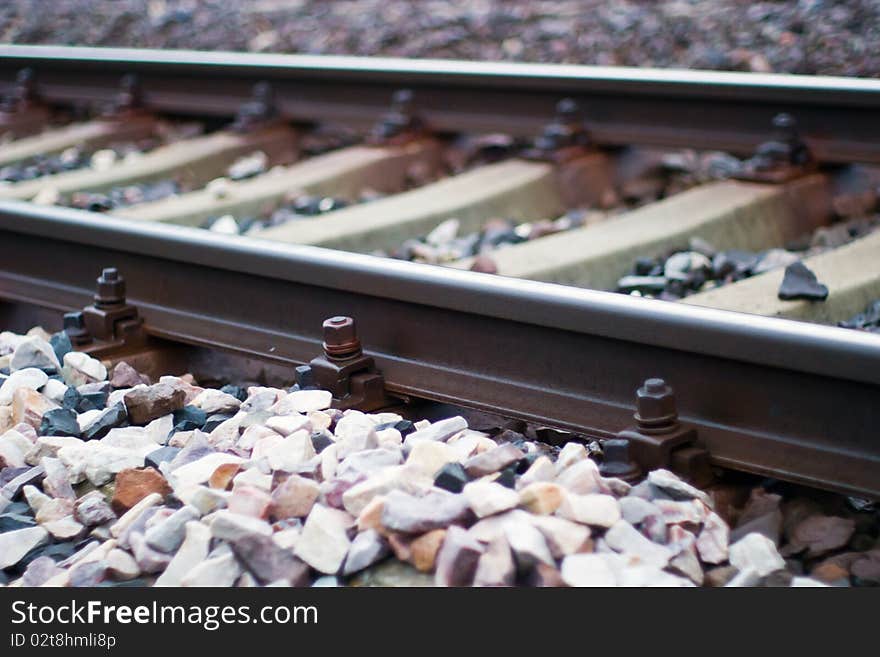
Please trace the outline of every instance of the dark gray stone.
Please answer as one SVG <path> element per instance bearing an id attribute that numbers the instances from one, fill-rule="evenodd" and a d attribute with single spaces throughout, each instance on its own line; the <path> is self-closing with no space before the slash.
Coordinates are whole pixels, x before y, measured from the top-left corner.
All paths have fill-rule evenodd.
<path id="1" fill-rule="evenodd" d="M 787 266 L 778 294 L 780 300 L 795 300 L 824 301 L 829 293 L 828 288 L 817 280 L 816 275 L 799 261 Z"/>
<path id="2" fill-rule="evenodd" d="M 72 344 L 69 337 L 66 332 L 62 331 L 54 334 L 50 337 L 49 343 L 52 347 L 60 363 L 63 363 L 64 356 L 72 350 Z"/>
<path id="3" fill-rule="evenodd" d="M 173 412 L 174 432 L 183 431 L 190 431 L 203 428 L 207 419 L 206 412 L 194 406 L 188 405 Z"/>
<path id="4" fill-rule="evenodd" d="M 159 464 L 163 462 L 171 462 L 180 453 L 181 448 L 166 446 L 152 452 L 146 456 L 145 462 L 146 466 L 152 467 L 158 470 L 159 468 Z"/>
<path id="5" fill-rule="evenodd" d="M 36 522 L 34 518 L 30 516 L 21 514 L 4 513 L 0 515 L 0 533 L 8 532 L 35 526 Z"/>
<path id="6" fill-rule="evenodd" d="M 438 472 L 434 480 L 435 486 L 453 493 L 460 493 L 469 479 L 463 467 L 460 463 L 446 463 Z"/>
<path id="7" fill-rule="evenodd" d="M 120 402 L 109 408 L 104 410 L 100 416 L 82 433 L 82 439 L 87 440 L 100 439 L 107 435 L 111 429 L 123 426 L 127 424 L 127 413 L 124 404 Z"/>
<path id="8" fill-rule="evenodd" d="M 44 436 L 63 436 L 78 437 L 80 433 L 76 412 L 67 408 L 57 408 L 45 412 L 42 418 L 39 433 Z"/>

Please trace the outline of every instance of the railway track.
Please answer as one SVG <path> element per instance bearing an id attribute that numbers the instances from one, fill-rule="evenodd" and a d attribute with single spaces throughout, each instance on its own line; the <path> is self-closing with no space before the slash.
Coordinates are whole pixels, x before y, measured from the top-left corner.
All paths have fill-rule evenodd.
<path id="1" fill-rule="evenodd" d="M 606 471 L 668 468 L 703 486 L 723 467 L 870 499 L 880 499 L 880 445 L 877 441 L 880 341 L 871 332 L 837 328 L 880 297 L 880 232 L 875 232 L 880 151 L 870 119 L 880 101 L 880 83 L 859 80 L 501 65 L 0 46 L 0 89 L 9 97 L 0 124 L 7 140 L 0 152 L 0 326 L 22 333 L 37 325 L 66 330 L 77 347 L 113 366 L 122 360 L 152 377 L 189 372 L 200 382 L 256 381 L 275 387 L 307 382 L 332 391 L 336 408 L 387 409 L 411 418 L 465 416 L 472 427 L 512 427 L 542 444 L 606 444 Z M 827 288 L 825 301 L 779 294 L 795 261 L 806 265 Z M 355 319 L 358 341 L 347 323 L 325 326 L 334 315 Z"/>

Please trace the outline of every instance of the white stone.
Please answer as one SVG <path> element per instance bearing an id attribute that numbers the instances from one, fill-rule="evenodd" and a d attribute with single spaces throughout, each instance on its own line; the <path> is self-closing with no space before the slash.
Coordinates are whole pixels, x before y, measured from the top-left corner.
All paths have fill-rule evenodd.
<path id="1" fill-rule="evenodd" d="M 236 443 L 236 447 L 240 450 L 252 450 L 252 459 L 258 459 L 265 456 L 267 450 L 281 443 L 284 438 L 277 432 L 265 426 L 259 425 L 251 425 L 245 429 L 241 436 Z"/>
<path id="2" fill-rule="evenodd" d="M 532 515 L 530 521 L 544 536 L 552 554 L 556 559 L 578 552 L 590 540 L 591 532 L 588 527 L 559 517 Z"/>
<path id="3" fill-rule="evenodd" d="M 728 559 L 729 547 L 728 547 L 730 532 L 726 523 L 717 513 L 711 512 L 706 517 L 702 529 L 697 537 L 696 546 L 701 559 L 706 563 L 719 564 Z"/>
<path id="4" fill-rule="evenodd" d="M 332 422 L 332 417 L 327 413 L 323 411 L 311 411 L 307 413 L 307 417 L 312 427 L 312 431 L 321 431 L 328 430 Z"/>
<path id="5" fill-rule="evenodd" d="M 391 427 L 375 431 L 378 446 L 387 448 L 392 447 L 401 447 L 403 442 L 402 434 L 396 428 Z"/>
<path id="6" fill-rule="evenodd" d="M 135 559 L 127 552 L 118 548 L 114 548 L 108 552 L 104 560 L 110 573 L 118 580 L 130 580 L 139 576 L 142 573 Z"/>
<path id="7" fill-rule="evenodd" d="M 131 451 L 137 451 L 147 454 L 156 450 L 157 446 L 153 436 L 148 433 L 145 427 L 130 426 L 112 428 L 98 443 L 106 447 L 114 447 Z"/>
<path id="8" fill-rule="evenodd" d="M 748 534 L 729 547 L 729 562 L 740 571 L 752 570 L 757 573 L 759 577 L 765 577 L 771 573 L 785 568 L 785 562 L 778 552 L 776 547 L 772 540 L 757 532 Z"/>
<path id="9" fill-rule="evenodd" d="M 621 519 L 606 532 L 604 539 L 608 546 L 617 552 L 630 557 L 637 557 L 641 563 L 661 568 L 665 567 L 673 555 L 669 548 L 652 542 L 624 520 Z"/>
<path id="10" fill-rule="evenodd" d="M 61 405 L 65 394 L 68 388 L 63 382 L 57 379 L 49 379 L 43 387 L 42 390 L 42 394 L 49 399 L 57 404 Z"/>
<path id="11" fill-rule="evenodd" d="M 740 571 L 725 584 L 725 588 L 731 588 L 750 587 L 757 586 L 761 580 L 761 576 L 758 572 L 751 568 L 747 568 Z"/>
<path id="12" fill-rule="evenodd" d="M 524 488 L 533 483 L 540 482 L 552 482 L 556 474 L 555 466 L 547 456 L 539 456 L 515 483 L 518 490 Z"/>
<path id="13" fill-rule="evenodd" d="M 24 335 L 20 335 L 9 331 L 2 331 L 0 334 L 0 355 L 8 355 L 12 353 L 18 344 L 27 339 L 28 336 Z"/>
<path id="14" fill-rule="evenodd" d="M 566 584 L 573 587 L 617 587 L 617 580 L 604 555 L 594 554 L 576 554 L 563 558 L 561 569 L 561 575 Z"/>
<path id="15" fill-rule="evenodd" d="M 621 515 L 619 503 L 615 498 L 609 495 L 597 494 L 579 495 L 568 493 L 557 511 L 557 515 L 570 520 L 584 524 L 602 527 L 611 527 L 620 520 Z"/>
<path id="16" fill-rule="evenodd" d="M 229 541 L 234 543 L 244 537 L 253 535 L 272 536 L 272 527 L 266 521 L 253 517 L 224 510 L 216 512 L 212 517 L 210 526 L 212 535 L 216 538 Z"/>
<path id="17" fill-rule="evenodd" d="M 566 468 L 577 462 L 588 458 L 588 454 L 584 445 L 576 442 L 569 442 L 560 450 L 555 463 L 555 468 L 557 473 L 561 473 Z"/>
<path id="18" fill-rule="evenodd" d="M 456 416 L 433 423 L 425 428 L 413 432 L 408 435 L 404 441 L 404 448 L 407 453 L 419 442 L 424 440 L 439 441 L 446 441 L 460 431 L 467 429 L 467 422 L 462 416 Z"/>
<path id="19" fill-rule="evenodd" d="M 622 516 L 626 521 L 632 525 L 636 525 L 640 523 L 648 516 L 659 516 L 661 513 L 657 507 L 649 501 L 639 497 L 632 496 L 621 498 L 619 501 Z"/>
<path id="20" fill-rule="evenodd" d="M 219 414 L 231 414 L 237 412 L 242 402 L 234 396 L 217 389 L 206 388 L 193 399 L 189 404 L 205 411 L 206 415 Z"/>
<path id="21" fill-rule="evenodd" d="M 124 469 L 142 467 L 146 454 L 150 452 L 144 448 L 136 449 L 128 449 L 104 444 L 99 441 L 82 441 L 81 444 L 72 444 L 61 447 L 57 452 L 57 458 L 69 469 L 71 482 L 77 483 L 87 478 L 94 486 L 100 486 L 112 480 L 117 473 Z"/>
<path id="22" fill-rule="evenodd" d="M 5 379 L 0 387 L 0 405 L 7 405 L 11 403 L 15 391 L 20 388 L 26 388 L 37 390 L 45 385 L 48 380 L 48 376 L 41 370 L 34 368 L 26 368 L 11 373 L 9 377 Z"/>
<path id="23" fill-rule="evenodd" d="M 338 572 L 345 559 L 351 543 L 346 532 L 352 523 L 351 515 L 316 503 L 307 519 L 295 549 L 295 554 L 313 568 L 325 574 L 334 574 Z"/>
<path id="24" fill-rule="evenodd" d="M 85 527 L 74 519 L 73 515 L 67 515 L 61 518 L 40 524 L 57 540 L 62 541 L 70 540 L 84 533 Z"/>
<path id="25" fill-rule="evenodd" d="M 321 476 L 324 481 L 327 481 L 335 477 L 339 462 L 337 455 L 337 447 L 334 443 L 326 447 L 319 455 L 320 459 Z"/>
<path id="26" fill-rule="evenodd" d="M 232 454 L 218 452 L 209 454 L 197 460 L 178 467 L 168 475 L 169 482 L 175 490 L 180 486 L 199 484 L 206 482 L 217 468 L 221 465 L 229 463 L 240 464 L 245 460 Z"/>
<path id="27" fill-rule="evenodd" d="M 43 527 L 35 526 L 11 531 L 0 534 L 0 569 L 4 569 L 16 564 L 31 550 L 48 542 L 49 534 Z"/>
<path id="28" fill-rule="evenodd" d="M 808 577 L 800 577 L 796 576 L 792 578 L 790 586 L 793 587 L 829 587 L 829 585 L 818 580 Z"/>
<path id="29" fill-rule="evenodd" d="M 155 443 L 161 445 L 166 445 L 174 423 L 172 414 L 167 414 L 148 423 L 144 428 L 145 433 Z"/>
<path id="30" fill-rule="evenodd" d="M 277 445 L 266 451 L 266 456 L 272 470 L 294 471 L 300 466 L 316 456 L 309 432 L 305 431 L 299 431 L 285 438 Z"/>
<path id="31" fill-rule="evenodd" d="M 78 386 L 89 383 L 104 381 L 107 377 L 107 369 L 102 363 L 83 352 L 70 351 L 63 357 L 64 365 L 62 369 L 62 377 L 68 385 Z"/>
<path id="32" fill-rule="evenodd" d="M 515 508 L 519 502 L 519 496 L 517 492 L 497 483 L 481 480 L 470 482 L 464 486 L 463 493 L 470 507 L 479 519 L 493 515 Z"/>
<path id="33" fill-rule="evenodd" d="M 158 524 L 151 527 L 145 532 L 145 538 L 147 545 L 161 552 L 171 553 L 178 549 L 184 538 L 186 524 L 201 517 L 199 511 L 193 507 L 185 506 L 177 510 L 170 516 Z"/>
<path id="34" fill-rule="evenodd" d="M 31 465 L 37 465 L 43 457 L 56 457 L 60 449 L 67 446 L 82 447 L 85 441 L 75 437 L 59 436 L 40 436 L 26 456 L 26 462 Z"/>
<path id="35" fill-rule="evenodd" d="M 220 587 L 227 588 L 233 585 L 242 572 L 241 567 L 233 554 L 228 553 L 201 561 L 180 579 L 180 586 L 187 587 Z"/>
<path id="36" fill-rule="evenodd" d="M 343 575 L 349 575 L 361 571 L 385 557 L 389 552 L 388 544 L 376 530 L 367 530 L 357 534 L 351 543 L 345 562 Z"/>
<path id="37" fill-rule="evenodd" d="M 354 453 L 379 447 L 378 437 L 374 429 L 368 431 L 364 431 L 353 433 L 342 438 L 337 438 L 336 444 L 337 448 L 337 455 L 339 459 L 343 459 L 349 455 Z"/>
<path id="38" fill-rule="evenodd" d="M 283 403 L 291 408 L 292 411 L 299 413 L 308 413 L 314 411 L 321 411 L 330 408 L 332 401 L 332 395 L 329 391 L 323 390 L 299 390 L 288 394 L 279 404 Z"/>
<path id="39" fill-rule="evenodd" d="M 19 343 L 12 355 L 10 362 L 10 368 L 12 372 L 30 367 L 40 369 L 53 369 L 60 372 L 61 365 L 51 345 L 43 339 L 37 336 L 31 336 Z"/>
<path id="40" fill-rule="evenodd" d="M 295 432 L 303 430 L 311 432 L 311 426 L 307 417 L 298 413 L 293 415 L 283 415 L 271 417 L 266 421 L 265 426 L 270 429 L 285 437 L 289 436 Z"/>
<path id="41" fill-rule="evenodd" d="M 351 454 L 338 464 L 336 474 L 340 477 L 351 471 L 357 472 L 365 475 L 369 475 L 386 467 L 398 465 L 402 462 L 402 452 L 400 448 L 377 448 Z"/>
<path id="42" fill-rule="evenodd" d="M 583 459 L 575 462 L 557 474 L 555 482 L 564 487 L 572 493 L 583 495 L 594 493 L 607 492 L 602 483 L 602 479 L 597 464 L 591 459 Z"/>
<path id="43" fill-rule="evenodd" d="M 151 493 L 139 501 L 119 518 L 110 528 L 110 533 L 114 538 L 118 538 L 126 530 L 148 509 L 161 503 L 163 498 L 160 493 Z"/>
<path id="44" fill-rule="evenodd" d="M 302 532 L 302 526 L 296 526 L 274 533 L 272 537 L 273 541 L 281 548 L 287 550 L 293 550 L 296 545 Z"/>
<path id="45" fill-rule="evenodd" d="M 175 496 L 179 498 L 183 503 L 197 509 L 202 516 L 224 508 L 228 505 L 228 500 L 232 492 L 213 489 L 203 485 L 192 485 L 175 489 Z"/>
<path id="46" fill-rule="evenodd" d="M 346 490 L 343 496 L 343 504 L 346 510 L 356 517 L 374 497 L 385 494 L 393 490 L 400 490 L 414 495 L 423 494 L 432 488 L 433 480 L 421 472 L 404 465 L 390 467 L 375 473 L 363 481 Z"/>
<path id="47" fill-rule="evenodd" d="M 375 433 L 374 424 L 370 418 L 365 414 L 358 411 L 346 411 L 343 417 L 338 420 L 334 429 L 334 434 L 337 440 L 353 438 L 356 438 L 363 434 Z"/>
<path id="48" fill-rule="evenodd" d="M 712 504 L 710 497 L 704 492 L 683 481 L 673 473 L 663 469 L 659 469 L 653 471 L 648 474 L 648 481 L 659 488 L 670 494 L 673 498 L 680 499 L 698 499 L 711 508 Z"/>
<path id="49" fill-rule="evenodd" d="M 630 565 L 617 571 L 617 586 L 622 587 L 631 587 L 646 588 L 650 587 L 669 588 L 694 587 L 693 582 L 686 578 L 677 576 L 651 565 L 644 564 L 640 565 Z"/>
<path id="50" fill-rule="evenodd" d="M 463 462 L 475 454 L 484 437 L 483 433 L 470 430 L 465 430 L 460 432 L 448 440 L 445 444 L 449 445 L 455 449 L 456 457 L 456 461 Z"/>
<path id="51" fill-rule="evenodd" d="M 237 474 L 233 479 L 233 489 L 237 486 L 246 485 L 255 487 L 266 492 L 271 492 L 273 478 L 271 474 L 265 474 L 255 467 L 251 467 Z"/>
<path id="52" fill-rule="evenodd" d="M 44 493 L 39 489 L 32 485 L 27 485 L 23 487 L 22 492 L 28 504 L 34 513 L 34 514 L 38 514 L 43 507 L 53 499 Z"/>
<path id="53" fill-rule="evenodd" d="M 539 562 L 555 567 L 555 562 L 543 534 L 530 522 L 529 514 L 522 512 L 510 515 L 503 525 L 504 534 L 511 549 L 516 556 L 517 563 L 526 565 Z"/>
<path id="54" fill-rule="evenodd" d="M 413 446 L 406 460 L 407 466 L 416 469 L 425 475 L 433 478 L 440 469 L 449 462 L 461 462 L 458 453 L 454 446 L 438 441 L 425 440 Z"/>
<path id="55" fill-rule="evenodd" d="M 86 431 L 104 412 L 102 409 L 92 409 L 77 415 L 77 422 L 80 432 Z"/>
<path id="56" fill-rule="evenodd" d="M 5 462 L 5 467 L 22 467 L 26 465 L 26 457 L 34 446 L 30 440 L 14 429 L 10 429 L 0 436 L 0 462 Z"/>
<path id="57" fill-rule="evenodd" d="M 185 539 L 166 569 L 155 582 L 155 586 L 164 587 L 180 586 L 182 579 L 207 558 L 212 537 L 210 528 L 201 522 L 191 521 L 185 525 Z"/>

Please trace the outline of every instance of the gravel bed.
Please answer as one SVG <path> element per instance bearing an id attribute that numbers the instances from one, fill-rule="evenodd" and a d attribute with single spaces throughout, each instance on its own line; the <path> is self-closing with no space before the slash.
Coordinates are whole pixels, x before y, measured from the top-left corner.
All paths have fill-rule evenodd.
<path id="1" fill-rule="evenodd" d="M 880 334 L 880 298 L 868 304 L 864 311 L 847 320 L 840 322 L 839 326 L 846 328 L 861 330 Z"/>
<path id="2" fill-rule="evenodd" d="M 402 0 L 165 0 L 55 0 L 50 6 L 38 0 L 9 0 L 0 7 L 0 39 L 8 42 L 334 54 L 375 55 L 666 67 L 876 77 L 880 71 L 880 7 L 874 0 L 852 0 L 846 3 L 817 0 L 743 2 L 736 0 L 678 0 L 602 2 L 598 0 L 427 0 L 415 3 Z"/>
<path id="3" fill-rule="evenodd" d="M 282 389 L 255 385 L 203 387 L 190 375 L 162 377 L 156 383 L 123 362 L 109 367 L 85 354 L 71 351 L 66 335 L 34 328 L 26 335 L 0 334 L 0 585 L 17 586 L 382 586 L 429 585 L 452 586 L 763 586 L 872 585 L 880 583 L 877 509 L 867 502 L 735 475 L 701 491 L 665 470 L 655 470 L 636 485 L 601 474 L 601 444 L 568 442 L 560 450 L 505 427 L 472 429 L 462 416 L 412 422 L 396 414 L 331 410 L 330 393 L 317 389 Z"/>
<path id="4" fill-rule="evenodd" d="M 780 248 L 773 248 L 759 252 L 740 250 L 718 250 L 700 238 L 692 238 L 687 248 L 675 250 L 658 258 L 645 257 L 637 259 L 632 270 L 618 281 L 616 292 L 627 294 L 673 301 L 732 283 L 782 267 L 790 267 L 804 258 L 823 253 L 870 234 L 880 226 L 880 215 L 851 219 L 818 229 L 811 235 Z M 807 298 L 797 295 L 790 298 Z"/>
<path id="5" fill-rule="evenodd" d="M 292 221 L 315 217 L 356 204 L 364 203 L 384 197 L 384 195 L 373 190 L 363 190 L 358 198 L 352 201 L 346 199 L 329 196 L 324 197 L 298 194 L 284 199 L 274 207 L 256 215 L 236 216 L 232 214 L 210 217 L 201 224 L 201 228 L 224 234 L 254 235 L 268 228 L 282 225 Z"/>
<path id="6" fill-rule="evenodd" d="M 468 257 L 476 257 L 472 269 L 489 273 L 498 272 L 491 255 L 493 251 L 554 234 L 586 226 L 654 202 L 707 182 L 726 179 L 738 171 L 742 161 L 726 153 L 713 151 L 702 152 L 687 151 L 635 155 L 637 172 L 608 193 L 593 207 L 571 208 L 564 216 L 521 223 L 510 218 L 498 217 L 488 220 L 479 231 L 461 234 L 459 220 L 453 217 L 437 225 L 429 234 L 408 240 L 389 252 L 377 250 L 376 255 L 431 264 L 446 264 Z M 526 147 L 520 144 L 508 149 L 504 156 L 515 155 Z M 500 140 L 497 134 L 483 139 L 492 143 Z M 478 146 L 482 140 L 471 138 Z M 462 156 L 467 160 L 474 155 Z"/>

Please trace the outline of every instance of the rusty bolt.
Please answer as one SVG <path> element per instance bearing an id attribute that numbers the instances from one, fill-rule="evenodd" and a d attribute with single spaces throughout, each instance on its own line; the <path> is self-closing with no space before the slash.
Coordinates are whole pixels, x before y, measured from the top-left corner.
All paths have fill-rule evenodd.
<path id="1" fill-rule="evenodd" d="M 120 82 L 119 92 L 117 94 L 115 104 L 115 111 L 120 112 L 142 108 L 143 104 L 143 99 L 142 86 L 139 78 L 136 74 L 130 73 L 123 76 Z"/>
<path id="2" fill-rule="evenodd" d="M 91 340 L 88 330 L 85 325 L 84 316 L 81 311 L 77 311 L 64 314 L 63 319 L 63 330 L 69 338 L 72 344 L 77 345 L 85 344 Z"/>
<path id="3" fill-rule="evenodd" d="M 372 132 L 373 138 L 380 141 L 391 139 L 409 131 L 418 131 L 422 126 L 420 119 L 416 115 L 414 105 L 414 93 L 408 89 L 399 89 L 393 93 L 390 109 L 374 127 Z"/>
<path id="4" fill-rule="evenodd" d="M 342 316 L 336 316 L 328 319 L 323 322 L 324 341 L 323 346 L 325 353 L 329 358 L 338 359 L 343 359 L 355 357 L 361 354 L 361 343 L 357 336 L 356 325 L 353 318 Z"/>
<path id="5" fill-rule="evenodd" d="M 97 279 L 97 288 L 94 297 L 95 304 L 100 308 L 121 305 L 125 303 L 126 288 L 125 281 L 116 268 L 105 268 Z"/>
<path id="6" fill-rule="evenodd" d="M 399 89 L 394 92 L 392 96 L 392 111 L 396 112 L 403 115 L 410 115 L 413 110 L 414 95 L 411 89 Z"/>
<path id="7" fill-rule="evenodd" d="M 675 428 L 677 424 L 677 412 L 675 396 L 673 390 L 663 379 L 653 378 L 646 380 L 642 386 L 637 391 L 637 411 L 634 416 L 640 429 L 646 432 L 661 432 Z"/>
<path id="8" fill-rule="evenodd" d="M 797 125 L 793 116 L 787 113 L 777 113 L 772 120 L 772 125 L 777 134 L 779 141 L 788 141 L 797 138 Z"/>
<path id="9" fill-rule="evenodd" d="M 641 469 L 630 457 L 630 449 L 629 440 L 622 438 L 604 440 L 602 447 L 604 459 L 599 468 L 601 475 L 608 477 L 614 477 L 629 481 L 636 480 L 641 474 Z"/>
<path id="10" fill-rule="evenodd" d="M 570 123 L 577 121 L 579 109 L 577 102 L 573 99 L 569 98 L 564 98 L 557 103 L 556 108 L 557 119 L 559 122 Z"/>

